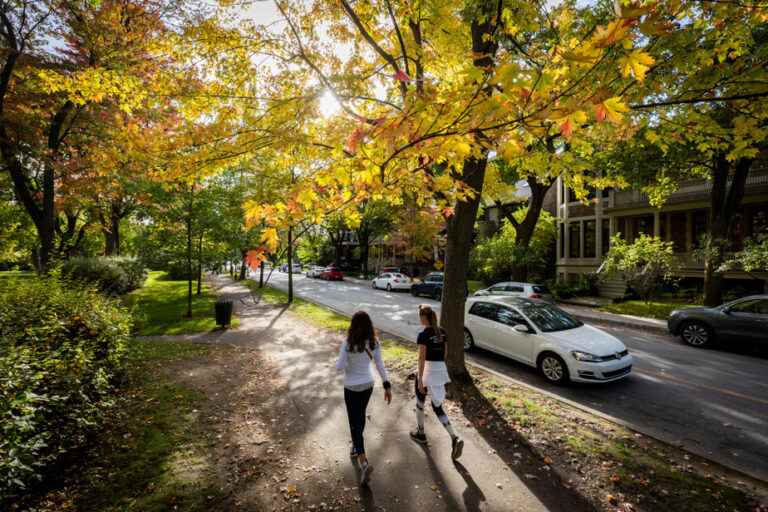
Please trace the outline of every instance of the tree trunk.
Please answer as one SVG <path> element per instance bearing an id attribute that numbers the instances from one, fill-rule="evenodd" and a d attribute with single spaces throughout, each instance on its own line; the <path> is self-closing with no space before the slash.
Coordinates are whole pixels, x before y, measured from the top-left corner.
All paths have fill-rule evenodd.
<path id="1" fill-rule="evenodd" d="M 287 248 L 288 270 L 288 302 L 289 304 L 293 302 L 293 258 L 293 230 L 292 226 L 288 226 L 288 244 Z"/>
<path id="2" fill-rule="evenodd" d="M 241 250 L 241 254 L 240 269 L 238 280 L 242 281 L 246 279 L 247 266 L 246 262 L 247 258 L 247 250 Z"/>
<path id="3" fill-rule="evenodd" d="M 196 295 L 201 295 L 202 270 L 202 250 L 203 234 L 201 231 L 198 241 L 198 258 L 197 281 L 197 286 Z"/>
<path id="4" fill-rule="evenodd" d="M 120 227 L 121 215 L 112 209 L 110 213 L 109 219 L 104 218 L 103 214 L 100 214 L 100 218 L 102 225 L 102 233 L 104 237 L 105 247 L 104 252 L 105 256 L 120 256 Z"/>
<path id="5" fill-rule="evenodd" d="M 192 253 L 193 240 L 192 227 L 192 214 L 194 186 L 190 187 L 190 194 L 187 214 L 186 214 L 187 248 L 187 256 L 186 254 L 187 264 L 188 291 L 187 298 L 187 311 L 185 316 L 188 318 L 192 317 L 193 286 Z"/>
<path id="6" fill-rule="evenodd" d="M 463 181 L 477 192 L 475 198 L 459 203 L 455 206 L 454 213 L 447 223 L 447 242 L 445 254 L 445 268 L 440 323 L 446 333 L 448 346 L 446 362 L 452 380 L 460 384 L 471 381 L 466 368 L 463 348 L 465 292 L 467 288 L 467 273 L 469 265 L 469 257 L 475 221 L 479 205 L 481 191 L 487 163 L 487 157 L 479 159 L 472 158 L 465 161 L 462 173 Z"/>
<path id="7" fill-rule="evenodd" d="M 718 270 L 723 263 L 736 216 L 744 195 L 745 185 L 753 160 L 749 158 L 742 158 L 732 164 L 726 159 L 725 154 L 719 154 L 715 159 L 712 174 L 712 187 L 710 197 L 710 209 L 708 229 L 708 246 L 705 251 L 704 272 L 704 305 L 712 307 L 722 304 L 722 289 L 723 279 L 722 275 Z M 728 180 L 732 166 L 734 170 L 730 186 L 728 186 Z"/>
<path id="8" fill-rule="evenodd" d="M 483 149 L 481 158 L 472 157 L 464 161 L 460 179 L 476 192 L 473 198 L 456 204 L 453 216 L 447 220 L 447 240 L 445 256 L 445 268 L 440 323 L 446 333 L 447 339 L 446 363 L 452 380 L 460 385 L 470 382 L 471 378 L 466 368 L 463 346 L 465 293 L 467 288 L 467 273 L 475 221 L 482 192 L 482 188 L 487 164 L 487 150 Z M 484 2 L 479 5 L 481 12 L 477 13 L 471 23 L 472 48 L 474 56 L 473 65 L 482 70 L 486 76 L 494 72 L 495 56 L 498 46 L 494 39 L 497 15 L 494 2 Z M 491 87 L 484 87 L 483 95 L 490 96 L 493 91 Z M 480 132 L 477 137 L 483 138 Z"/>
<path id="9" fill-rule="evenodd" d="M 259 284 L 259 289 L 263 288 L 264 282 L 264 272 L 265 262 L 261 261 L 260 265 Z"/>

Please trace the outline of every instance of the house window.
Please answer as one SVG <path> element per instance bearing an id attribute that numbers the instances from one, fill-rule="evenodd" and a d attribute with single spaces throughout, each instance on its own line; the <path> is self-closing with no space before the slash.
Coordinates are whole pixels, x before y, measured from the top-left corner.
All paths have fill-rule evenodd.
<path id="1" fill-rule="evenodd" d="M 568 229 L 569 253 L 569 257 L 574 258 L 580 258 L 580 222 L 573 222 L 569 224 Z"/>
<path id="2" fill-rule="evenodd" d="M 652 237 L 654 230 L 654 215 L 649 215 L 635 218 L 635 226 L 634 233 L 635 237 L 639 237 L 641 233 Z"/>
<path id="3" fill-rule="evenodd" d="M 588 220 L 584 222 L 584 257 L 588 258 L 592 258 L 596 256 L 596 220 Z"/>
<path id="4" fill-rule="evenodd" d="M 693 247 L 696 248 L 700 247 L 701 238 L 707 233 L 708 219 L 708 212 L 705 210 L 699 210 L 692 213 L 692 220 L 691 224 L 692 234 L 692 238 Z"/>
<path id="5" fill-rule="evenodd" d="M 601 253 L 603 255 L 607 254 L 610 248 L 610 219 L 602 219 L 601 223 L 602 237 L 601 244 L 602 242 Z"/>

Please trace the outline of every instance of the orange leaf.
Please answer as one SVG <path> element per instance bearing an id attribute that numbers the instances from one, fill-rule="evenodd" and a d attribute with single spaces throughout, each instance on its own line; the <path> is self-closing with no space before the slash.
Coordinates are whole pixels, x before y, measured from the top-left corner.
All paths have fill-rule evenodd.
<path id="1" fill-rule="evenodd" d="M 408 82 L 411 80 L 409 76 L 403 71 L 401 70 L 397 70 L 397 71 L 393 76 L 394 79 L 399 81 L 402 82 Z"/>
<path id="2" fill-rule="evenodd" d="M 595 113 L 596 118 L 598 122 L 603 122 L 606 118 L 607 112 L 605 107 L 602 102 L 594 105 Z"/>
<path id="3" fill-rule="evenodd" d="M 573 130 L 573 125 L 569 116 L 565 121 L 560 124 L 560 130 L 563 136 L 568 139 L 572 136 Z"/>

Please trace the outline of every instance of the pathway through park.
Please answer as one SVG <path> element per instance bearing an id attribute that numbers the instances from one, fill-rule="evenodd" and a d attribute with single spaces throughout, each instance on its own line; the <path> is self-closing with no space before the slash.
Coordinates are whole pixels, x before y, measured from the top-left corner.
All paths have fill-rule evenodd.
<path id="1" fill-rule="evenodd" d="M 414 424 L 412 381 L 393 375 L 394 398 L 390 407 L 385 404 L 378 381 L 371 403 L 366 431 L 367 452 L 375 469 L 369 489 L 358 488 L 356 468 L 349 459 L 349 435 L 342 395 L 342 382 L 334 367 L 341 336 L 308 324 L 283 307 L 257 303 L 246 287 L 219 276 L 213 281 L 220 294 L 234 300 L 242 323 L 237 329 L 171 338 L 222 345 L 219 354 L 206 364 L 191 361 L 172 371 L 180 382 L 202 391 L 211 400 L 201 414 L 215 431 L 214 464 L 221 481 L 227 481 L 224 498 L 211 507 L 215 510 L 231 510 L 500 511 L 585 511 L 593 509 L 576 493 L 557 479 L 536 456 L 512 440 L 478 433 L 462 415 L 459 407 L 450 407 L 450 413 L 466 443 L 463 457 L 458 463 L 451 462 L 449 438 L 429 410 L 426 428 L 431 440 L 427 449 L 413 443 L 407 434 Z"/>

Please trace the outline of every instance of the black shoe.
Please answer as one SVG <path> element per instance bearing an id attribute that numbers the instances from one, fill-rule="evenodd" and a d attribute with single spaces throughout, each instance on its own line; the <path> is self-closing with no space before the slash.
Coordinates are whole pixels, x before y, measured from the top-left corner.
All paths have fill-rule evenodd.
<path id="1" fill-rule="evenodd" d="M 464 441 L 457 437 L 452 439 L 452 459 L 455 460 L 459 459 L 461 456 L 463 451 Z"/>
<path id="2" fill-rule="evenodd" d="M 421 430 L 417 429 L 417 430 L 410 432 L 410 437 L 415 441 L 420 444 L 427 444 L 427 439 L 425 433 Z"/>

